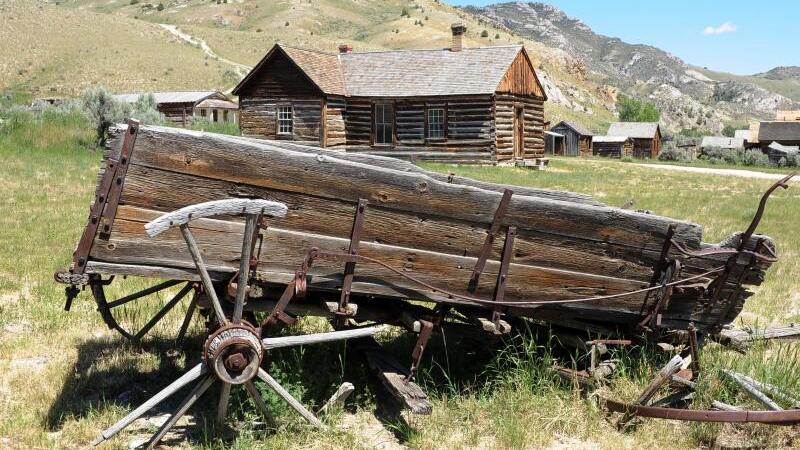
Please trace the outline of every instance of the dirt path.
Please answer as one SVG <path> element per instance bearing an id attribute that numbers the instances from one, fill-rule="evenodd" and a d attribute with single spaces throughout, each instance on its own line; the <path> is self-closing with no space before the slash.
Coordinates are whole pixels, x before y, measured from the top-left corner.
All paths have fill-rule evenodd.
<path id="1" fill-rule="evenodd" d="M 180 39 L 190 44 L 199 46 L 203 52 L 211 58 L 232 66 L 241 79 L 253 68 L 222 57 L 215 53 L 205 41 L 182 31 L 175 25 L 163 24 L 158 24 L 163 28 Z"/>
<path id="2" fill-rule="evenodd" d="M 698 173 L 717 175 L 742 177 L 743 178 L 779 180 L 789 174 L 768 173 L 741 169 L 721 169 L 701 167 L 692 167 L 661 164 L 635 164 L 638 166 L 669 171 L 676 171 Z M 796 176 L 790 181 L 795 182 L 800 182 L 800 176 Z"/>

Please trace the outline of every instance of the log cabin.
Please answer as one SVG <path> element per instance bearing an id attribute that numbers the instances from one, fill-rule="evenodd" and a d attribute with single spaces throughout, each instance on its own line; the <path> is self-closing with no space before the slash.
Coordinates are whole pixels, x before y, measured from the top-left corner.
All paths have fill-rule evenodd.
<path id="1" fill-rule="evenodd" d="M 610 125 L 608 130 L 607 135 L 612 136 L 624 136 L 633 139 L 633 157 L 641 159 L 654 159 L 660 154 L 661 148 L 661 131 L 658 123 L 654 122 L 615 122 Z"/>
<path id="2" fill-rule="evenodd" d="M 591 155 L 591 148 L 593 132 L 576 123 L 569 121 L 562 121 L 550 128 L 551 132 L 556 133 L 563 136 L 560 146 L 556 145 L 553 149 L 553 154 L 565 156 L 584 156 Z"/>
<path id="3" fill-rule="evenodd" d="M 460 24 L 453 24 L 453 46 L 443 49 L 354 52 L 349 44 L 340 46 L 337 54 L 328 53 L 276 44 L 232 92 L 240 98 L 240 128 L 243 136 L 291 141 L 350 152 L 360 152 L 404 158 L 480 164 L 512 163 L 523 164 L 544 156 L 543 130 L 545 93 L 526 51 L 522 45 L 465 48 L 462 41 L 466 28 Z"/>
<path id="4" fill-rule="evenodd" d="M 592 154 L 595 156 L 622 158 L 632 157 L 634 145 L 632 138 L 625 136 L 594 136 L 592 140 Z"/>
<path id="5" fill-rule="evenodd" d="M 750 139 L 747 143 L 747 148 L 760 148 L 763 152 L 768 153 L 769 146 L 773 143 L 777 143 L 786 146 L 791 146 L 800 145 L 800 121 L 763 121 L 754 123 L 750 128 Z"/>

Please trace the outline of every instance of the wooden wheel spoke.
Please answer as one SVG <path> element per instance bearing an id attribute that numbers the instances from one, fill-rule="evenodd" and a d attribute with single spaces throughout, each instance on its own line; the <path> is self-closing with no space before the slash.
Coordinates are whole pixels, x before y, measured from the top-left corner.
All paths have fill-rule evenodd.
<path id="1" fill-rule="evenodd" d="M 266 403 L 256 388 L 252 381 L 248 381 L 244 383 L 244 385 L 247 391 L 261 413 L 264 417 L 267 422 L 268 426 L 276 429 L 277 425 L 266 404 Z"/>
<path id="2" fill-rule="evenodd" d="M 192 298 L 189 305 L 177 337 L 177 342 L 178 346 L 182 345 L 195 311 L 197 305 L 198 299 L 198 294 L 196 293 Z"/>
<path id="3" fill-rule="evenodd" d="M 253 241 L 256 230 L 258 215 L 247 214 L 245 229 L 242 244 L 242 249 L 239 270 L 238 283 L 232 320 L 235 324 L 241 321 L 245 299 L 247 294 L 247 284 L 250 272 L 250 261 L 252 253 Z"/>
<path id="4" fill-rule="evenodd" d="M 207 269 L 199 248 L 187 224 L 181 224 L 180 229 L 197 269 L 206 292 L 210 300 L 217 319 L 220 325 L 226 325 L 228 322 L 216 293 L 213 283 Z"/>
<path id="5" fill-rule="evenodd" d="M 147 450 L 152 450 L 155 446 L 188 410 L 203 394 L 214 382 L 215 378 L 210 375 L 195 386 L 170 417 L 159 429 L 155 435 L 151 439 L 147 446 Z"/>
<path id="6" fill-rule="evenodd" d="M 216 420 L 216 426 L 221 427 L 224 423 L 230 398 L 232 384 L 224 382 L 222 384 L 218 405 Z"/>
<path id="7" fill-rule="evenodd" d="M 168 303 L 163 306 L 161 310 L 144 326 L 134 335 L 134 340 L 138 341 L 168 313 L 172 309 L 176 306 L 178 302 L 186 296 L 192 288 L 192 283 L 187 283 Z"/>
<path id="8" fill-rule="evenodd" d="M 323 427 L 323 425 L 317 417 L 307 409 L 287 391 L 272 377 L 263 369 L 259 367 L 258 377 L 263 381 L 277 394 L 310 423 L 316 427 Z"/>
<path id="9" fill-rule="evenodd" d="M 133 411 L 116 423 L 101 433 L 101 435 L 91 443 L 91 446 L 95 446 L 112 437 L 142 415 L 167 398 L 188 384 L 206 373 L 206 367 L 202 364 L 198 364 L 190 370 L 142 404 Z"/>
<path id="10" fill-rule="evenodd" d="M 109 309 L 117 307 L 138 299 L 155 293 L 181 283 L 181 280 L 169 280 L 156 285 L 133 294 L 131 294 L 116 300 L 108 303 L 107 306 Z"/>
<path id="11" fill-rule="evenodd" d="M 360 338 L 372 336 L 384 328 L 380 326 L 373 327 L 313 334 L 293 336 L 288 336 L 262 339 L 262 344 L 265 350 L 269 350 L 279 348 L 321 343 L 342 340 Z"/>

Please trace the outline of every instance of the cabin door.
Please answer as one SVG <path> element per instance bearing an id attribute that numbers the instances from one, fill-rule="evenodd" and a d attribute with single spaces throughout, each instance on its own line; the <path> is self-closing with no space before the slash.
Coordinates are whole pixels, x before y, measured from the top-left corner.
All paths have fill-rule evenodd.
<path id="1" fill-rule="evenodd" d="M 513 128 L 514 150 L 514 158 L 520 159 L 524 158 L 524 108 L 521 106 L 515 106 L 514 111 L 514 124 Z"/>

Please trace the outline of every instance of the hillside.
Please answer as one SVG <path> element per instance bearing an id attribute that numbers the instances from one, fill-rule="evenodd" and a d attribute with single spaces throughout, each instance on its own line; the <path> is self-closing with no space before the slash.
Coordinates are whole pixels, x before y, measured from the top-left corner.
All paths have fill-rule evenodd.
<path id="1" fill-rule="evenodd" d="M 483 7 L 468 7 L 464 9 L 487 22 L 504 27 L 534 41 L 562 51 L 567 64 L 584 64 L 589 77 L 598 83 L 610 85 L 624 92 L 648 98 L 662 110 L 664 123 L 672 128 L 687 128 L 696 127 L 719 131 L 725 122 L 742 120 L 755 117 L 772 117 L 776 109 L 793 109 L 798 107 L 800 84 L 795 85 L 785 80 L 797 80 L 797 68 L 782 68 L 750 77 L 741 77 L 694 68 L 675 56 L 652 46 L 626 43 L 619 39 L 598 34 L 578 19 L 569 17 L 556 7 L 540 3 L 502 3 Z"/>
<path id="2" fill-rule="evenodd" d="M 800 100 L 800 82 L 789 67 L 746 78 L 688 66 L 676 57 L 652 46 L 627 44 L 619 39 L 596 34 L 584 23 L 551 6 L 534 3 L 503 3 L 481 8 L 456 9 L 437 0 L 293 0 L 245 1 L 171 0 L 160 3 L 134 0 L 79 0 L 41 1 L 7 0 L 0 3 L 0 89 L 23 89 L 35 96 L 74 95 L 93 83 L 103 84 L 115 91 L 137 91 L 178 89 L 230 89 L 247 70 L 258 61 L 275 41 L 334 52 L 340 43 L 352 44 L 356 50 L 395 48 L 430 48 L 450 45 L 450 24 L 462 20 L 468 27 L 466 46 L 525 43 L 548 94 L 547 118 L 553 122 L 563 119 L 576 120 L 600 132 L 614 119 L 616 95 L 620 92 L 648 98 L 662 108 L 664 124 L 673 129 L 697 127 L 717 131 L 726 123 L 771 116 L 776 108 L 800 108 L 792 99 Z"/>

